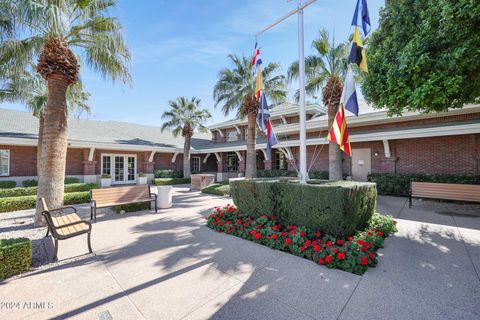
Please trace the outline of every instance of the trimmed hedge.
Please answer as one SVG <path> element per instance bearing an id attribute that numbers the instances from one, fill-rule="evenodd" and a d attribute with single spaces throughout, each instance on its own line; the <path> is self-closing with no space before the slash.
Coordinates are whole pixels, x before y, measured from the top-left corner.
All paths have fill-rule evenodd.
<path id="1" fill-rule="evenodd" d="M 154 184 L 157 185 L 172 185 L 183 184 L 187 184 L 191 183 L 191 179 L 189 178 L 156 178 L 158 179 L 154 179 Z"/>
<path id="2" fill-rule="evenodd" d="M 13 211 L 24 210 L 28 209 L 35 208 L 36 204 L 36 195 L 30 195 L 26 196 L 20 196 L 16 197 L 0 198 L 0 212 L 8 212 Z M 66 193 L 64 196 L 64 204 L 67 205 L 86 203 L 90 202 L 90 195 L 89 191 L 85 191 L 81 192 L 76 192 Z"/>
<path id="3" fill-rule="evenodd" d="M 28 179 L 30 180 L 26 180 L 22 181 L 22 186 L 26 188 L 29 187 L 34 187 L 38 186 L 38 181 L 34 179 Z"/>
<path id="4" fill-rule="evenodd" d="M 72 177 L 66 177 L 64 183 L 67 184 L 75 184 L 80 183 L 80 180 L 78 178 Z"/>
<path id="5" fill-rule="evenodd" d="M 296 171 L 286 170 L 258 170 L 256 175 L 260 178 L 265 178 L 286 177 L 297 177 L 298 175 Z M 329 175 L 328 171 L 313 171 L 308 174 L 310 179 L 323 179 L 328 180 Z"/>
<path id="6" fill-rule="evenodd" d="M 368 175 L 368 181 L 377 183 L 377 189 L 379 194 L 385 195 L 404 196 L 408 196 L 410 184 L 410 181 L 425 182 L 450 183 L 459 184 L 471 184 L 480 185 L 480 176 L 454 175 L 426 174 L 403 174 L 381 173 L 372 173 Z"/>
<path id="7" fill-rule="evenodd" d="M 123 205 L 119 206 L 115 206 L 114 209 L 115 212 L 118 213 L 123 210 L 126 212 L 134 212 L 138 211 L 147 210 L 149 209 L 149 203 L 145 202 L 146 203 L 138 203 Z"/>
<path id="8" fill-rule="evenodd" d="M 32 243 L 30 239 L 24 238 L 16 238 L 14 239 L 4 239 L 0 240 L 0 279 L 5 279 L 12 276 L 22 273 L 28 270 L 31 264 L 32 254 Z"/>
<path id="9" fill-rule="evenodd" d="M 364 229 L 375 210 L 376 198 L 376 189 L 375 184 L 346 181 L 331 182 L 318 180 L 313 184 L 304 185 L 291 181 L 275 179 L 254 179 L 252 180 L 236 180 L 230 182 L 231 195 L 236 206 L 241 213 L 257 216 L 274 213 L 278 216 L 279 222 L 286 225 L 293 225 L 309 227 L 336 236 L 344 236 L 352 234 L 357 230 Z"/>
<path id="10" fill-rule="evenodd" d="M 203 193 L 216 195 L 223 196 L 230 195 L 230 186 L 228 182 L 223 182 L 221 183 L 216 183 L 212 184 L 201 190 L 202 192 Z"/>
<path id="11" fill-rule="evenodd" d="M 157 178 L 183 178 L 183 171 L 173 170 L 156 170 L 154 173 L 154 177 Z"/>
<path id="12" fill-rule="evenodd" d="M 15 188 L 16 186 L 16 181 L 0 181 L 0 189 L 6 189 Z"/>
<path id="13" fill-rule="evenodd" d="M 36 195 L 37 193 L 38 187 L 29 187 L 27 188 L 20 188 L 4 189 L 0 189 L 0 198 L 11 197 L 25 196 L 32 195 Z M 92 189 L 96 189 L 100 187 L 96 184 L 92 183 L 88 184 L 82 183 L 76 183 L 74 184 L 67 184 L 64 189 L 66 193 L 77 192 L 88 191 Z"/>

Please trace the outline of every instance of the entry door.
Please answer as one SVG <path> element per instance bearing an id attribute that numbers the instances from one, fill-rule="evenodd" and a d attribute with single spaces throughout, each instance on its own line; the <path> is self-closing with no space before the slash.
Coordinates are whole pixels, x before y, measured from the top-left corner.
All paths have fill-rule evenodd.
<path id="1" fill-rule="evenodd" d="M 118 155 L 114 155 L 113 158 L 114 168 L 113 177 L 113 183 L 117 184 L 136 183 L 136 156 Z"/>
<path id="2" fill-rule="evenodd" d="M 364 149 L 352 149 L 352 176 L 353 180 L 358 181 L 367 181 L 367 176 L 371 171 L 371 148 L 366 148 Z"/>
<path id="3" fill-rule="evenodd" d="M 116 183 L 123 183 L 125 180 L 125 157 L 123 156 L 114 156 L 114 178 L 113 182 Z"/>

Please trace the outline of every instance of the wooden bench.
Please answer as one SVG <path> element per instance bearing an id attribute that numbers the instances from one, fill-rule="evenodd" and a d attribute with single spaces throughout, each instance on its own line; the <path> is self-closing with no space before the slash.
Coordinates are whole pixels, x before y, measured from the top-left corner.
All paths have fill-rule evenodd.
<path id="1" fill-rule="evenodd" d="M 476 202 L 480 202 L 480 185 L 460 184 L 439 183 L 421 182 L 414 182 L 412 181 L 410 185 L 409 198 L 409 207 L 412 207 L 412 197 L 420 198 L 443 199 L 448 200 L 452 200 Z"/>
<path id="2" fill-rule="evenodd" d="M 54 209 L 49 209 L 44 198 L 40 198 L 43 209 L 42 213 L 46 220 L 48 227 L 46 237 L 51 233 L 55 242 L 53 259 L 57 261 L 58 245 L 58 240 L 63 240 L 87 233 L 87 241 L 89 252 L 92 253 L 91 242 L 91 234 L 92 226 L 90 222 L 82 219 L 77 215 L 77 210 L 72 205 Z"/>
<path id="3" fill-rule="evenodd" d="M 115 187 L 110 188 L 96 189 L 90 190 L 91 206 L 91 219 L 96 220 L 96 214 L 97 208 L 104 208 L 137 203 L 149 202 L 151 211 L 151 202 L 155 202 L 155 212 L 158 212 L 157 207 L 157 194 L 150 192 L 150 185 L 139 185 L 137 186 Z"/>

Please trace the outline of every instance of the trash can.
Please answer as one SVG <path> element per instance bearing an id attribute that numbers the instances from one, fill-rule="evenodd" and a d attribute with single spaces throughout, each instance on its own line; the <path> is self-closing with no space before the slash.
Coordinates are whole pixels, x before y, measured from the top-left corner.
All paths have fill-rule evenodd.
<path id="1" fill-rule="evenodd" d="M 157 203 L 158 208 L 163 209 L 172 207 L 172 193 L 173 187 L 171 186 L 158 186 L 157 188 L 158 192 Z"/>

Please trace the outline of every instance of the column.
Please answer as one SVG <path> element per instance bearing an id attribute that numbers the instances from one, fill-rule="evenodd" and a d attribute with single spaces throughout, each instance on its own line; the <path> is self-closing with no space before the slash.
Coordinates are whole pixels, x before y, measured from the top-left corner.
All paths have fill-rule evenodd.
<path id="1" fill-rule="evenodd" d="M 272 170 L 272 160 L 263 160 L 264 162 L 265 170 Z"/>
<path id="2" fill-rule="evenodd" d="M 95 170 L 97 161 L 93 161 L 94 157 L 93 156 L 91 161 L 89 161 L 89 156 L 90 150 L 86 149 L 82 152 L 84 153 L 83 155 L 84 161 L 82 161 L 83 167 L 84 183 L 95 183 L 97 182 L 97 178 Z"/>

